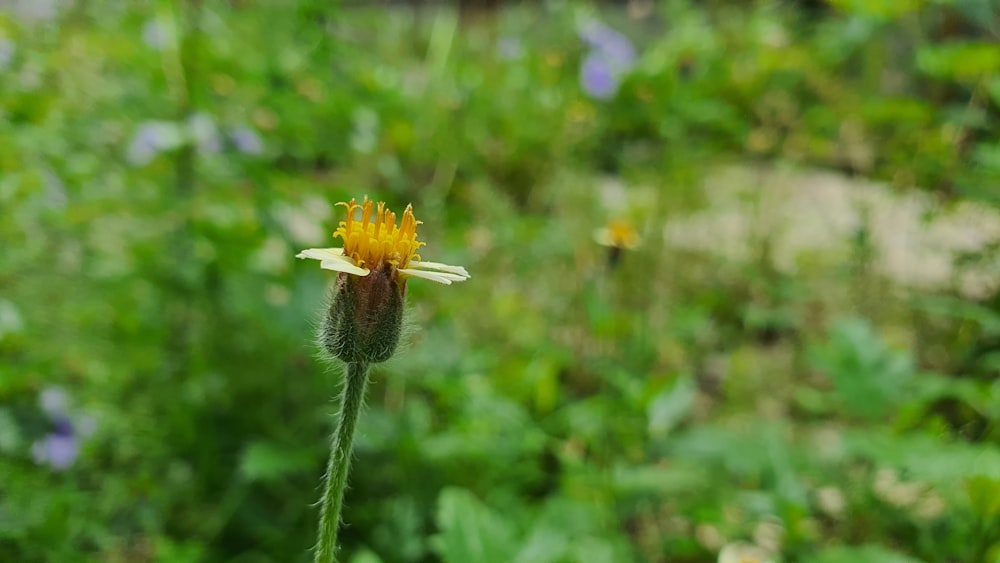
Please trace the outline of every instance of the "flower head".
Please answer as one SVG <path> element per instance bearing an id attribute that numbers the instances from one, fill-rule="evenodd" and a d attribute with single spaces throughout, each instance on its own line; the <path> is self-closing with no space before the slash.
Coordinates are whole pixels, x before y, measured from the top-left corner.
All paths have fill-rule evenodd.
<path id="1" fill-rule="evenodd" d="M 366 197 L 360 204 L 354 199 L 336 204 L 347 208 L 347 219 L 341 222 L 333 236 L 342 239 L 344 246 L 340 248 L 323 248 L 302 250 L 296 257 L 321 260 L 321 268 L 364 277 L 380 267 L 388 268 L 393 275 L 403 281 L 408 277 L 419 277 L 445 284 L 467 280 L 470 276 L 464 267 L 424 261 L 416 251 L 426 243 L 418 241 L 416 229 L 421 222 L 415 219 L 411 205 L 407 206 L 398 225 L 396 214 L 388 209 L 383 202 L 376 203 Z M 360 221 L 356 216 L 359 209 L 361 213 Z"/>
<path id="2" fill-rule="evenodd" d="M 79 444 L 77 438 L 71 434 L 51 433 L 41 440 L 34 443 L 32 447 L 32 455 L 36 463 L 47 465 L 59 472 L 72 466 L 79 454 Z"/>
<path id="3" fill-rule="evenodd" d="M 306 249 L 296 257 L 321 260 L 321 268 L 339 272 L 332 299 L 323 323 L 320 335 L 321 346 L 334 357 L 346 362 L 373 363 L 385 361 L 393 355 L 400 339 L 406 279 L 410 277 L 419 277 L 445 284 L 468 279 L 470 274 L 463 267 L 423 261 L 417 251 L 424 243 L 418 240 L 416 230 L 420 222 L 415 219 L 411 206 L 407 206 L 398 225 L 396 215 L 380 201 L 377 205 L 366 197 L 360 204 L 353 200 L 338 204 L 347 207 L 347 216 L 334 233 L 334 237 L 343 240 L 343 248 Z"/>
<path id="4" fill-rule="evenodd" d="M 607 226 L 597 229 L 594 233 L 595 241 L 599 244 L 606 247 L 631 250 L 637 248 L 640 242 L 640 238 L 635 228 L 629 222 L 622 220 L 616 220 L 610 222 Z"/>
<path id="5" fill-rule="evenodd" d="M 73 465 L 79 455 L 81 438 L 85 438 L 92 434 L 94 429 L 94 419 L 86 416 L 75 422 L 69 415 L 69 400 L 67 394 L 59 387 L 48 387 L 42 391 L 39 397 L 39 406 L 52 422 L 52 431 L 32 445 L 32 455 L 36 463 L 50 466 L 53 470 L 62 471 Z"/>
<path id="6" fill-rule="evenodd" d="M 581 85 L 588 94 L 596 99 L 610 99 L 617 93 L 622 77 L 632 69 L 635 63 L 636 51 L 629 39 L 624 35 L 603 23 L 591 22 L 580 31 L 580 37 L 589 45 L 590 50 L 583 60 L 580 69 Z"/>
<path id="7" fill-rule="evenodd" d="M 246 126 L 240 126 L 230 131 L 230 137 L 237 150 L 245 154 L 254 155 L 258 155 L 262 153 L 264 149 L 263 141 L 254 129 Z"/>
<path id="8" fill-rule="evenodd" d="M 592 49 L 601 54 L 612 64 L 625 70 L 629 69 L 635 61 L 636 53 L 634 46 L 626 36 L 607 25 L 599 22 L 591 22 L 579 32 L 581 37 Z"/>
<path id="9" fill-rule="evenodd" d="M 603 100 L 612 98 L 617 93 L 619 86 L 619 79 L 605 57 L 598 53 L 594 52 L 587 55 L 581 64 L 580 77 L 581 84 L 585 91 L 593 98 Z"/>
<path id="10" fill-rule="evenodd" d="M 184 144 L 185 135 L 181 128 L 175 123 L 163 121 L 146 121 L 139 125 L 134 134 L 127 150 L 127 159 L 133 166 L 143 166 L 151 162 L 156 156 L 165 151 L 172 150 Z"/>

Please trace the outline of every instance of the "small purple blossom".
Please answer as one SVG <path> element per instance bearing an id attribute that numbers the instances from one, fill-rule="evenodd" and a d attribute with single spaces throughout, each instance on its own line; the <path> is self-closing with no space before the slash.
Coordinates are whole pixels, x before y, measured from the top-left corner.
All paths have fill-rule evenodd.
<path id="1" fill-rule="evenodd" d="M 636 60 L 636 52 L 634 46 L 626 36 L 614 29 L 600 22 L 590 22 L 580 33 L 581 38 L 596 52 L 601 53 L 614 68 L 624 72 L 630 70 Z"/>
<path id="2" fill-rule="evenodd" d="M 580 32 L 580 37 L 591 48 L 581 63 L 580 78 L 581 84 L 585 92 L 596 99 L 611 99 L 617 92 L 623 75 L 629 72 L 635 64 L 636 54 L 634 46 L 627 37 L 610 27 L 600 22 L 590 22 Z"/>
<path id="3" fill-rule="evenodd" d="M 605 58 L 598 53 L 592 52 L 586 56 L 581 66 L 581 84 L 584 90 L 591 96 L 597 99 L 610 99 L 616 94 L 619 86 L 619 80 Z"/>
<path id="4" fill-rule="evenodd" d="M 175 148 L 184 142 L 184 136 L 176 124 L 162 121 L 146 121 L 141 124 L 134 134 L 127 150 L 126 158 L 134 166 L 143 166 L 149 163 L 161 152 Z"/>
<path id="5" fill-rule="evenodd" d="M 74 426 L 72 421 L 68 415 L 64 414 L 60 414 L 52 418 L 53 426 L 53 434 L 60 436 L 70 437 L 74 435 Z"/>
<path id="6" fill-rule="evenodd" d="M 47 465 L 57 471 L 67 470 L 75 462 L 79 455 L 81 438 L 86 438 L 94 432 L 96 425 L 93 417 L 82 416 L 76 425 L 68 413 L 69 401 L 67 394 L 59 387 L 48 387 L 39 394 L 39 407 L 48 416 L 52 423 L 52 430 L 43 438 L 34 443 L 31 450 L 34 461 L 41 465 Z"/>
<path id="7" fill-rule="evenodd" d="M 68 469 L 75 461 L 79 454 L 79 444 L 76 436 L 51 433 L 43 439 L 35 442 L 32 447 L 32 455 L 36 463 L 49 466 L 53 469 L 60 471 Z"/>
<path id="8" fill-rule="evenodd" d="M 263 141 L 255 130 L 247 126 L 239 126 L 230 131 L 230 138 L 237 150 L 245 154 L 252 155 L 260 155 L 264 150 Z"/>
<path id="9" fill-rule="evenodd" d="M 192 142 L 202 154 L 210 154 L 220 152 L 222 143 L 218 129 L 212 116 L 204 112 L 191 115 L 186 123 L 178 123 L 162 121 L 144 121 L 135 132 L 127 150 L 126 157 L 133 166 L 145 166 L 162 152 L 172 150 Z"/>
<path id="10" fill-rule="evenodd" d="M 162 145 L 159 135 L 159 131 L 156 127 L 149 125 L 143 125 L 134 135 L 127 151 L 127 158 L 132 165 L 141 166 L 149 163 L 160 152 Z"/>

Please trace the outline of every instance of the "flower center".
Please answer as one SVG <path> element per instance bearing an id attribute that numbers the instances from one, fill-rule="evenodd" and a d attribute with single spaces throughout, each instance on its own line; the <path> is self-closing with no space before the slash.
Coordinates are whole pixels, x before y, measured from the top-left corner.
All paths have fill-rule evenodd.
<path id="1" fill-rule="evenodd" d="M 613 245 L 620 247 L 629 247 L 638 242 L 638 235 L 633 227 L 626 221 L 612 221 L 608 226 L 608 231 Z"/>
<path id="2" fill-rule="evenodd" d="M 384 202 L 376 203 L 366 197 L 360 205 L 353 199 L 348 203 L 342 202 L 336 204 L 347 207 L 346 221 L 341 221 L 333 236 L 344 240 L 344 254 L 355 260 L 359 266 L 372 269 L 383 263 L 388 263 L 397 268 L 407 268 L 410 261 L 415 258 L 419 260 L 417 249 L 425 243 L 416 240 L 416 226 L 422 222 L 415 220 L 410 204 L 404 210 L 400 225 L 396 226 L 396 214 L 386 209 Z M 355 212 L 359 207 L 362 211 L 360 222 L 356 219 Z"/>

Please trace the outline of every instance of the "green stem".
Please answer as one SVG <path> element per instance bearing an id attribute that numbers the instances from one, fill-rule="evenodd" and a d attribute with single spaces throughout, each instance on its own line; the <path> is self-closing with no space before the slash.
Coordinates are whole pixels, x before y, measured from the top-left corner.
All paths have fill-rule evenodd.
<path id="1" fill-rule="evenodd" d="M 331 452 L 327 467 L 317 542 L 314 563 L 333 563 L 336 557 L 337 535 L 344 492 L 348 474 L 353 441 L 356 425 L 361 411 L 367 383 L 368 364 L 352 362 L 347 364 L 346 378 L 341 399 L 341 407 L 334 435 L 331 444 Z"/>

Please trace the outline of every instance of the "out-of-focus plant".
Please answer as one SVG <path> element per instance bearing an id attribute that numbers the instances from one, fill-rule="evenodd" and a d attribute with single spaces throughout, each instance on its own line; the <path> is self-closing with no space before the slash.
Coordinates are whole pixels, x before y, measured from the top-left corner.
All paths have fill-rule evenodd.
<path id="1" fill-rule="evenodd" d="M 859 319 L 842 320 L 831 328 L 829 342 L 813 347 L 810 354 L 812 366 L 829 377 L 835 389 L 838 403 L 837 410 L 861 416 L 879 418 L 889 414 L 892 408 L 905 402 L 911 392 L 910 381 L 914 375 L 911 361 L 905 354 L 889 349 L 867 322 Z"/>
<path id="2" fill-rule="evenodd" d="M 592 21 L 585 24 L 579 34 L 589 49 L 581 62 L 580 73 L 581 85 L 587 94 L 597 99 L 608 99 L 616 94 L 623 76 L 633 68 L 636 58 L 635 47 L 625 35 L 600 22 Z"/>

